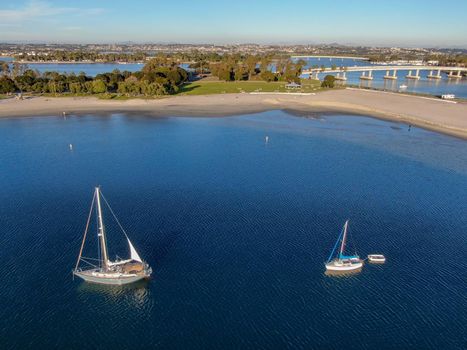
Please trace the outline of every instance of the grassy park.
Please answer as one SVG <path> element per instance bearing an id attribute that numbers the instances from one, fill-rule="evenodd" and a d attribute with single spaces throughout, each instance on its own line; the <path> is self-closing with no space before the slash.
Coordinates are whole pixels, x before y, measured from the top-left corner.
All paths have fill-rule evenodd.
<path id="1" fill-rule="evenodd" d="M 282 81 L 278 82 L 252 81 L 199 81 L 186 83 L 180 87 L 178 94 L 187 95 L 203 95 L 225 93 L 232 93 L 267 92 L 315 92 L 321 89 L 319 80 L 302 80 L 302 85 L 301 89 L 286 89 L 287 82 Z"/>

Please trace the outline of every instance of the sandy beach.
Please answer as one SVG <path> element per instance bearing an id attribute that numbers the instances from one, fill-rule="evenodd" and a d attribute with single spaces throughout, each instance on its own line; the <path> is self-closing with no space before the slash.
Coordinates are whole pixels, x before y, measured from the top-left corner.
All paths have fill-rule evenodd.
<path id="1" fill-rule="evenodd" d="M 352 89 L 332 90 L 312 95 L 272 94 L 226 94 L 199 96 L 174 96 L 155 100 L 133 99 L 125 101 L 102 100 L 90 97 L 60 97 L 56 98 L 36 97 L 23 100 L 9 99 L 0 100 L 0 117 L 6 117 L 60 115 L 64 112 L 68 114 L 135 112 L 160 116 L 224 116 L 258 112 L 275 109 L 279 109 L 305 113 L 339 113 L 360 115 L 405 123 L 467 139 L 467 104 L 449 102 L 438 99 L 375 91 Z"/>

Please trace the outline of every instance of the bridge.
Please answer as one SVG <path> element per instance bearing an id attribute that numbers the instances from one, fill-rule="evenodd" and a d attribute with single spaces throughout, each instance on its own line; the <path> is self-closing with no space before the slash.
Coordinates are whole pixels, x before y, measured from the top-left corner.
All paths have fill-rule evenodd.
<path id="1" fill-rule="evenodd" d="M 342 56 L 322 55 L 294 55 L 290 57 L 293 58 L 319 58 L 339 59 L 343 59 L 362 60 L 369 60 L 369 58 L 365 57 L 346 56 Z"/>
<path id="2" fill-rule="evenodd" d="M 409 79 L 420 79 L 420 71 L 430 71 L 426 78 L 433 79 L 441 79 L 441 72 L 448 72 L 447 78 L 458 79 L 462 79 L 462 72 L 467 72 L 467 67 L 454 67 L 440 66 L 420 65 L 404 66 L 399 65 L 395 66 L 362 66 L 331 68 L 312 68 L 303 70 L 301 75 L 308 75 L 312 78 L 319 79 L 319 74 L 329 74 L 336 73 L 336 79 L 341 80 L 346 80 L 346 73 L 351 72 L 361 72 L 360 80 L 373 80 L 373 71 L 387 71 L 383 79 L 396 80 L 397 78 L 397 72 L 402 70 L 410 72 L 405 77 Z"/>

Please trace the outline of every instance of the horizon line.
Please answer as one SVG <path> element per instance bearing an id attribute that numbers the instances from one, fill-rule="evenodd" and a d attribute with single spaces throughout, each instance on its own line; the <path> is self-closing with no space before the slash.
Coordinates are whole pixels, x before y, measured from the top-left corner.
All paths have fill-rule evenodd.
<path id="1" fill-rule="evenodd" d="M 323 46 L 340 47 L 385 48 L 421 49 L 436 49 L 467 50 L 467 44 L 461 45 L 445 46 L 401 45 L 374 44 L 372 45 L 367 44 L 345 43 L 332 42 L 330 43 L 295 43 L 291 42 L 275 43 L 243 42 L 231 42 L 227 43 L 211 42 L 197 42 L 159 41 L 137 41 L 129 40 L 123 41 L 81 42 L 52 41 L 30 40 L 5 40 L 0 42 L 0 44 L 10 44 L 24 45 L 28 44 L 35 45 L 86 45 L 166 45 L 187 45 L 200 46 L 204 45 L 219 46 L 235 46 L 246 45 L 269 46 L 312 46 L 316 47 Z"/>

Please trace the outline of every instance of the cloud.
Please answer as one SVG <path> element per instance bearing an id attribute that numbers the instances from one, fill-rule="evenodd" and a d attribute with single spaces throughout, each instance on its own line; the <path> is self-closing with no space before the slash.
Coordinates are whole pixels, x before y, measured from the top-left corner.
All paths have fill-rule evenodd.
<path id="1" fill-rule="evenodd" d="M 104 9 L 98 8 L 87 8 L 65 7 L 55 7 L 44 1 L 31 0 L 24 7 L 11 10 L 0 10 L 0 22 L 21 22 L 27 20 L 50 17 L 67 14 L 68 15 L 96 15 L 102 13 Z"/>

